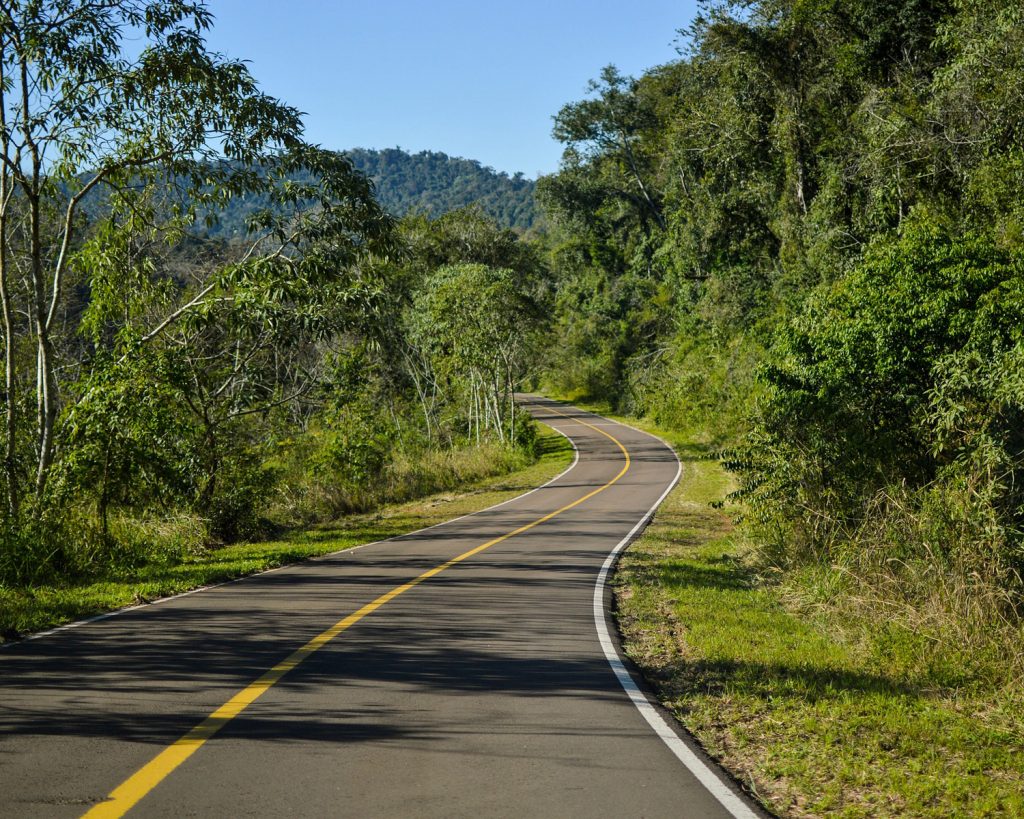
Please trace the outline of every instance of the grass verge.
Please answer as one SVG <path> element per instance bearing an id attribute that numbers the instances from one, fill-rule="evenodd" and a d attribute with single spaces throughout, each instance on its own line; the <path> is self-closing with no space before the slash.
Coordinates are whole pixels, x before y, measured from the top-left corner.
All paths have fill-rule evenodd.
<path id="1" fill-rule="evenodd" d="M 217 549 L 200 549 L 173 560 L 117 570 L 85 582 L 24 587 L 0 587 L 0 631 L 6 640 L 86 617 L 243 576 L 285 564 L 410 532 L 499 503 L 546 482 L 567 467 L 573 457 L 570 443 L 545 425 L 539 425 L 538 461 L 522 470 L 470 482 L 456 489 L 399 504 L 386 505 L 372 512 L 347 516 L 338 521 L 288 533 L 277 540 L 243 543 Z"/>
<path id="2" fill-rule="evenodd" d="M 900 630 L 865 637 L 865 624 L 851 621 L 839 612 L 800 610 L 792 585 L 805 579 L 760 575 L 751 546 L 730 522 L 736 509 L 715 509 L 731 488 L 730 477 L 699 443 L 634 419 L 619 419 L 669 439 L 683 462 L 683 477 L 645 532 L 624 554 L 614 578 L 618 619 L 626 649 L 682 724 L 771 811 L 783 816 L 878 817 L 1024 816 L 1024 712 L 1020 687 L 938 686 L 932 676 L 908 674 Z M 606 415 L 604 406 L 587 407 Z"/>

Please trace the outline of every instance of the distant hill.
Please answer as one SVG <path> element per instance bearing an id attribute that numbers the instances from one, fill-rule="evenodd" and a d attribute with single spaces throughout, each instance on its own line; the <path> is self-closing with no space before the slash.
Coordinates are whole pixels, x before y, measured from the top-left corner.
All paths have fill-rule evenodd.
<path id="1" fill-rule="evenodd" d="M 501 226 L 521 231 L 539 227 L 542 218 L 534 200 L 535 182 L 517 174 L 513 177 L 482 165 L 476 161 L 450 157 L 440 152 L 424 151 L 413 155 L 399 149 L 374 150 L 357 149 L 346 152 L 355 167 L 374 181 L 378 202 L 397 218 L 416 211 L 435 217 L 466 206 L 477 205 Z M 226 239 L 245 236 L 247 217 L 269 205 L 269 199 L 261 194 L 236 197 L 217 211 L 217 222 L 211 226 L 197 224 L 197 234 Z M 101 189 L 93 192 L 86 201 L 85 211 L 96 217 L 107 210 L 106 193 Z M 298 174 L 295 179 L 308 181 L 308 174 Z"/>
<path id="2" fill-rule="evenodd" d="M 399 149 L 370 150 L 357 149 L 346 152 L 354 165 L 374 181 L 379 202 L 394 215 L 401 216 L 411 211 L 437 216 L 475 203 L 503 227 L 527 230 L 536 225 L 540 216 L 534 200 L 535 182 L 517 174 L 513 176 L 498 172 L 476 161 L 452 157 L 440 152 L 428 151 L 411 154 Z"/>

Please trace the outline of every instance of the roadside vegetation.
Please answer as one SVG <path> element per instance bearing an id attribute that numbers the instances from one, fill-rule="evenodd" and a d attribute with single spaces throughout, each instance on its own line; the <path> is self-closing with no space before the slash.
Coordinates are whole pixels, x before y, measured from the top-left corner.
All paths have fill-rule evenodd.
<path id="1" fill-rule="evenodd" d="M 209 51 L 203 38 L 213 19 L 204 4 L 173 0 L 114 0 L 104 3 L 14 2 L 0 10 L 0 311 L 4 365 L 2 452 L 0 456 L 0 617 L 7 637 L 73 616 L 189 587 L 321 550 L 300 537 L 269 548 L 251 546 L 273 537 L 520 469 L 537 455 L 537 430 L 511 398 L 535 362 L 549 312 L 549 270 L 540 251 L 474 209 L 397 221 L 378 204 L 373 185 L 348 156 L 306 143 L 298 111 L 261 92 L 245 63 Z M 215 229 L 222 216 L 235 226 L 222 234 Z"/>
<path id="2" fill-rule="evenodd" d="M 547 482 L 570 464 L 574 452 L 565 437 L 541 425 L 531 454 L 494 447 L 469 448 L 445 454 L 444 460 L 421 467 L 414 493 L 383 494 L 366 510 L 312 526 L 292 529 L 271 539 L 240 542 L 226 546 L 210 546 L 199 520 L 186 527 L 182 523 L 146 526 L 128 518 L 123 525 L 134 527 L 134 552 L 84 573 L 33 585 L 0 587 L 0 635 L 6 640 L 93 615 L 149 601 L 313 557 L 404 534 L 497 504 Z"/>
<path id="3" fill-rule="evenodd" d="M 1024 811 L 1024 692 L 1006 680 L 998 662 L 981 675 L 978 660 L 966 646 L 948 643 L 931 646 L 928 664 L 920 663 L 922 635 L 897 618 L 867 617 L 857 605 L 838 609 L 833 599 L 844 590 L 821 588 L 804 575 L 788 576 L 771 568 L 755 541 L 733 521 L 741 510 L 727 499 L 737 485 L 704 442 L 643 420 L 619 418 L 669 440 L 683 463 L 683 476 L 642 536 L 623 554 L 613 580 L 617 620 L 628 653 L 683 725 L 772 813 L 788 816 L 898 817 L 1015 816 Z M 829 604 L 817 605 L 807 595 L 813 587 Z M 607 413 L 607 405 L 589 408 Z"/>

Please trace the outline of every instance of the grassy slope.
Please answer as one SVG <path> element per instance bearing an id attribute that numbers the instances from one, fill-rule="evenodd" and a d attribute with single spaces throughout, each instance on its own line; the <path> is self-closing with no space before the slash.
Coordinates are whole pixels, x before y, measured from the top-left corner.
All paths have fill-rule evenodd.
<path id="1" fill-rule="evenodd" d="M 399 535 L 491 506 L 543 483 L 567 467 L 573 456 L 568 441 L 548 428 L 541 426 L 539 459 L 535 464 L 515 473 L 488 478 L 452 491 L 401 504 L 386 506 L 371 513 L 348 516 L 336 522 L 289 534 L 278 540 L 258 543 L 244 543 L 218 549 L 200 551 L 179 562 L 153 563 L 80 584 L 38 586 L 30 588 L 0 588 L 0 633 L 30 633 L 81 618 L 257 572 L 265 569 Z"/>
<path id="2" fill-rule="evenodd" d="M 626 648 L 682 723 L 774 812 L 791 816 L 1024 816 L 1024 726 L 1017 692 L 939 688 L 927 680 L 907 679 L 898 644 L 890 652 L 868 651 L 840 619 L 787 609 L 780 587 L 756 575 L 748 546 L 733 527 L 729 512 L 711 507 L 731 489 L 729 477 L 701 446 L 634 419 L 622 419 L 669 439 L 684 462 L 683 478 L 641 538 L 624 555 L 615 577 L 619 622 Z"/>

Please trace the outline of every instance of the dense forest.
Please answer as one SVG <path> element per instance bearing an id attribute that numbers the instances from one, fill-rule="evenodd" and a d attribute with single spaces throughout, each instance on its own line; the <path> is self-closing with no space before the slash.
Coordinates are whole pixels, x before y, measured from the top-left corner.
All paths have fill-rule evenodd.
<path id="1" fill-rule="evenodd" d="M 452 157 L 440 152 L 426 151 L 411 154 L 397 148 L 380 150 L 356 149 L 345 152 L 355 168 L 368 176 L 374 184 L 377 199 L 388 212 L 400 217 L 410 213 L 421 213 L 435 218 L 451 211 L 474 206 L 500 226 L 526 232 L 539 227 L 540 218 L 534 195 L 535 182 L 519 174 L 511 176 L 483 166 L 477 161 Z"/>
<path id="2" fill-rule="evenodd" d="M 562 107 L 553 133 L 566 146 L 560 172 L 540 180 L 537 193 L 555 226 L 551 260 L 557 275 L 554 321 L 561 344 L 551 347 L 550 380 L 559 391 L 611 399 L 620 409 L 703 434 L 717 445 L 738 479 L 748 528 L 770 568 L 832 576 L 817 586 L 876 611 L 898 612 L 928 644 L 992 649 L 1018 670 L 1024 539 L 1024 335 L 1024 216 L 1020 196 L 1024 172 L 1024 9 L 1017 1 L 760 0 L 704 3 L 702 15 L 680 37 L 681 58 L 634 79 L 606 67 L 583 100 Z"/>

